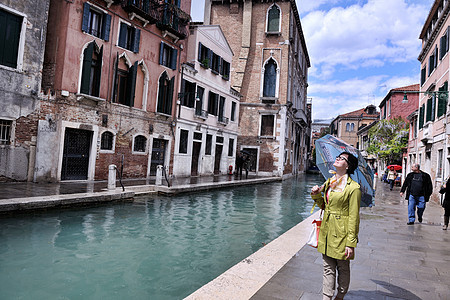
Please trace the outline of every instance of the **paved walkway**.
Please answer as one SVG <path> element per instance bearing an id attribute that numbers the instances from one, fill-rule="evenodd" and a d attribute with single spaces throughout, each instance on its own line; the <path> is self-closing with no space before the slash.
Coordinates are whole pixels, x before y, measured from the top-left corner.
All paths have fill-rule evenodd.
<path id="1" fill-rule="evenodd" d="M 123 189 L 118 181 L 115 189 L 107 189 L 107 181 L 101 181 L 92 182 L 86 181 L 80 181 L 53 183 L 0 183 L 0 213 L 7 213 L 37 209 L 45 209 L 53 207 L 71 207 L 77 205 L 88 205 L 114 201 L 128 201 L 141 194 L 159 193 L 165 195 L 174 195 L 178 193 L 201 191 L 244 185 L 280 181 L 280 177 L 266 177 L 248 176 L 248 178 L 238 178 L 231 175 L 221 175 L 219 176 L 211 176 L 178 178 L 169 180 L 170 186 L 164 185 L 155 186 L 155 179 L 147 179 L 123 180 Z"/>
<path id="2" fill-rule="evenodd" d="M 356 249 L 356 258 L 351 264 L 351 280 L 350 289 L 345 299 L 378 299 L 383 300 L 400 299 L 417 300 L 450 299 L 450 230 L 446 231 L 442 230 L 443 209 L 436 203 L 428 203 L 423 218 L 423 223 L 407 226 L 407 202 L 399 196 L 400 187 L 395 187 L 393 192 L 389 191 L 388 185 L 379 183 L 375 199 L 375 206 L 371 208 L 361 208 L 360 240 Z M 321 254 L 315 249 L 306 245 L 250 299 L 258 300 L 281 299 L 285 300 L 296 299 L 322 299 L 322 261 Z"/>

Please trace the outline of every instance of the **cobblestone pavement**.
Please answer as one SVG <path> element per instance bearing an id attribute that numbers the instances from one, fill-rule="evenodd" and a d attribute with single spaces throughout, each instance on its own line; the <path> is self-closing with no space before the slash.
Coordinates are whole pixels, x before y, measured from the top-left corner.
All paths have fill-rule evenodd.
<path id="1" fill-rule="evenodd" d="M 349 292 L 344 299 L 372 299 L 381 300 L 400 299 L 417 300 L 450 299 L 450 230 L 442 231 L 443 210 L 437 203 L 429 202 L 425 211 L 422 223 L 417 223 L 417 217 L 415 225 L 407 226 L 407 201 L 399 195 L 400 188 L 396 187 L 390 192 L 388 185 L 379 182 L 375 198 L 375 206 L 371 208 L 361 208 L 361 217 L 359 241 L 356 251 L 356 258 L 351 264 L 351 282 Z M 321 254 L 315 249 L 305 245 L 300 251 L 253 296 L 252 300 L 287 299 L 322 299 L 322 261 Z"/>

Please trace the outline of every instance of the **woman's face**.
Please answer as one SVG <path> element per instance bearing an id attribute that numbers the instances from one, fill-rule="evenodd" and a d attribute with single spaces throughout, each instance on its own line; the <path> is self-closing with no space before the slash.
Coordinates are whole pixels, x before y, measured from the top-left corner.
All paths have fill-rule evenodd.
<path id="1" fill-rule="evenodd" d="M 349 164 L 348 163 L 348 154 L 339 154 L 341 155 L 337 156 L 333 165 L 336 169 L 348 169 Z"/>

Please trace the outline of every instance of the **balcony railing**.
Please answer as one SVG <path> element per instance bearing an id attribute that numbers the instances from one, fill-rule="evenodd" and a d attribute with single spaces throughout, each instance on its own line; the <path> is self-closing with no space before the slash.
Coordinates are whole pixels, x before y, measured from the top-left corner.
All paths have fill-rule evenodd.
<path id="1" fill-rule="evenodd" d="M 206 120 L 208 117 L 208 112 L 204 110 L 200 109 L 195 109 L 195 116 L 199 118 L 204 119 Z"/>
<path id="2" fill-rule="evenodd" d="M 142 19 L 146 21 L 151 24 L 157 23 L 161 18 L 160 5 L 157 0 L 122 0 L 124 10 L 131 14 L 134 13 Z"/>
<path id="3" fill-rule="evenodd" d="M 222 116 L 218 116 L 218 121 L 220 124 L 227 125 L 229 122 L 229 118 L 224 117 Z"/>
<path id="4" fill-rule="evenodd" d="M 179 8 L 173 5 L 166 3 L 160 5 L 160 18 L 156 26 L 162 30 L 166 30 L 180 39 L 185 39 L 188 35 L 188 30 L 187 26 L 191 19 L 190 15 L 186 13 Z"/>

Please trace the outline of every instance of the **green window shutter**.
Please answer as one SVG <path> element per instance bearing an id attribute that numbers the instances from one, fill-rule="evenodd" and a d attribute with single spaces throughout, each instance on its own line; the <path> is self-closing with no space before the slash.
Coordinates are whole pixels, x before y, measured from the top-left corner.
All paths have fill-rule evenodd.
<path id="1" fill-rule="evenodd" d="M 435 120 L 436 110 L 436 98 L 434 94 L 431 98 L 431 121 L 434 121 Z"/>
<path id="2" fill-rule="evenodd" d="M 158 98 L 157 108 L 157 112 L 164 112 L 163 105 L 165 92 L 164 89 L 164 85 L 166 77 L 166 73 L 163 73 L 160 77 L 159 81 Z"/>
<path id="3" fill-rule="evenodd" d="M 423 128 L 424 120 L 424 105 L 422 105 L 419 110 L 419 129 Z"/>
<path id="4" fill-rule="evenodd" d="M 102 38 L 106 41 L 107 41 L 108 43 L 110 34 L 111 20 L 111 15 L 107 14 L 104 14 L 103 17 L 104 21 L 102 27 Z"/>
<path id="5" fill-rule="evenodd" d="M 426 110 L 426 117 L 425 122 L 427 122 L 431 120 L 432 104 L 432 100 L 430 97 L 427 101 Z"/>
<path id="6" fill-rule="evenodd" d="M 177 66 L 177 49 L 172 49 L 171 52 L 172 50 L 171 58 L 170 67 L 172 70 L 176 70 Z"/>
<path id="7" fill-rule="evenodd" d="M 128 25 L 124 23 L 120 23 L 120 25 L 119 40 L 118 45 L 123 48 L 126 48 L 127 42 L 127 35 L 128 29 L 127 31 Z"/>
<path id="8" fill-rule="evenodd" d="M 161 42 L 160 45 L 159 63 L 161 65 L 163 65 L 163 60 L 164 46 L 164 42 Z"/>
<path id="9" fill-rule="evenodd" d="M 203 43 L 199 42 L 198 51 L 198 61 L 201 62 L 202 60 L 201 54 L 202 52 L 202 44 Z"/>
<path id="10" fill-rule="evenodd" d="M 167 98 L 166 96 L 166 100 L 167 99 L 165 107 L 166 108 L 165 110 L 166 114 L 172 115 L 172 108 L 173 94 L 174 88 L 175 76 L 173 76 L 170 80 L 169 85 Z"/>
<path id="11" fill-rule="evenodd" d="M 134 53 L 138 53 L 139 52 L 140 36 L 141 30 L 137 28 L 134 28 L 134 36 L 133 45 L 133 49 L 131 49 Z"/>
<path id="12" fill-rule="evenodd" d="M 116 58 L 114 66 L 113 83 L 112 97 L 111 102 L 115 102 L 116 100 L 117 89 L 117 85 L 118 67 L 119 58 L 119 54 L 117 51 L 116 56 Z"/>
<path id="13" fill-rule="evenodd" d="M 94 48 L 94 42 L 91 42 L 84 51 L 83 59 L 82 74 L 80 92 L 84 94 L 89 94 L 90 86 L 90 77 L 91 73 L 92 59 Z"/>
<path id="14" fill-rule="evenodd" d="M 84 32 L 88 32 L 89 30 L 89 21 L 90 7 L 89 3 L 85 2 L 83 5 L 83 12 L 82 27 L 82 31 Z"/>
<path id="15" fill-rule="evenodd" d="M 130 67 L 128 74 L 126 92 L 126 96 L 128 104 L 131 107 L 135 106 L 134 105 L 135 92 L 136 82 L 138 63 L 137 61 L 136 61 L 133 66 Z"/>
<path id="16" fill-rule="evenodd" d="M 102 67 L 103 45 L 100 49 L 100 51 L 97 57 L 97 61 L 96 72 L 98 77 L 97 80 L 94 81 L 95 86 L 93 88 L 93 96 L 99 97 L 100 91 Z"/>

